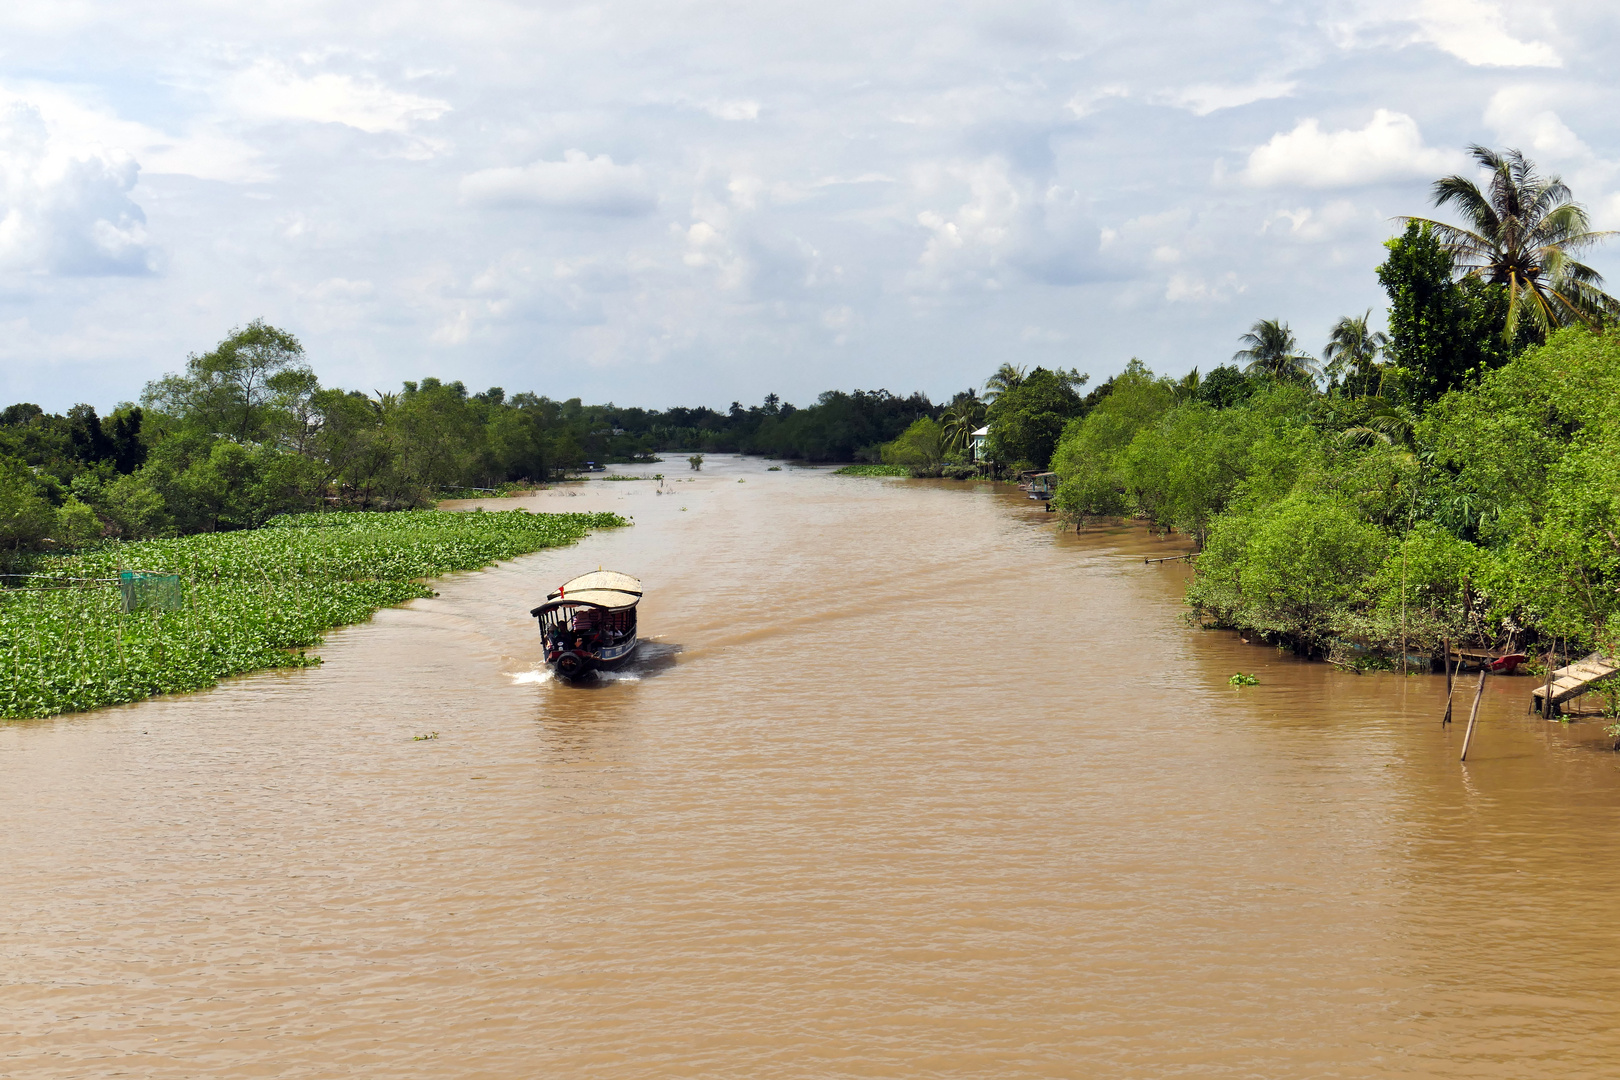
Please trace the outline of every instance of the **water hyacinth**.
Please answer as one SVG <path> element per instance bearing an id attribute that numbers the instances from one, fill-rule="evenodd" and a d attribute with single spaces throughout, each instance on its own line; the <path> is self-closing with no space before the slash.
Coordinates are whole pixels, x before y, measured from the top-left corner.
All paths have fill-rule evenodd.
<path id="1" fill-rule="evenodd" d="M 616 514 L 535 514 L 519 511 L 459 513 L 418 512 L 315 514 L 281 517 L 262 529 L 114 545 L 40 560 L 28 588 L 0 589 L 0 718 L 28 718 L 82 710 L 215 685 L 222 678 L 254 670 L 307 666 L 321 662 L 307 651 L 331 628 L 364 621 L 377 609 L 433 594 L 421 579 L 479 567 L 541 549 L 575 542 L 591 529 L 625 525 Z M 187 598 L 181 611 L 123 611 L 117 587 L 38 589 L 67 578 L 115 578 L 120 568 L 181 575 Z"/>

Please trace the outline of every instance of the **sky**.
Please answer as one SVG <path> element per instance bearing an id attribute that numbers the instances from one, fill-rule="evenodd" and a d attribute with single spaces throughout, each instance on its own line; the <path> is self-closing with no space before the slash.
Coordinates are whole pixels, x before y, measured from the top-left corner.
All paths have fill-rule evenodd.
<path id="1" fill-rule="evenodd" d="M 1078 367 L 1100 381 L 1134 357 L 1171 376 L 1227 361 L 1257 319 L 1283 318 L 1318 355 L 1334 320 L 1386 304 L 1374 272 L 1399 214 L 1427 214 L 1433 179 L 1470 170 L 1469 143 L 1518 148 L 1567 181 L 1599 227 L 1620 227 L 1620 108 L 1613 4 L 1468 0 L 957 2 L 945 0 L 599 3 L 60 0 L 0 9 L 0 402 L 111 407 L 257 317 L 297 334 L 324 384 L 373 392 L 425 377 L 630 406 L 755 404 L 770 392 L 803 406 L 826 388 L 924 391 L 937 400 L 981 382 L 1000 364 Z M 1588 261 L 1620 275 L 1620 244 Z"/>

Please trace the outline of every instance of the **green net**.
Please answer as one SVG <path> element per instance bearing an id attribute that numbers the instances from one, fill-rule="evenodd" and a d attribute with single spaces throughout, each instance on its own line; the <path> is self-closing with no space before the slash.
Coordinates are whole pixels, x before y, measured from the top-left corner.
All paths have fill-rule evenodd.
<path id="1" fill-rule="evenodd" d="M 148 610 L 171 611 L 181 608 L 184 602 L 184 593 L 179 575 L 170 574 L 152 574 L 126 571 L 119 573 L 119 585 L 122 595 L 124 611 Z"/>

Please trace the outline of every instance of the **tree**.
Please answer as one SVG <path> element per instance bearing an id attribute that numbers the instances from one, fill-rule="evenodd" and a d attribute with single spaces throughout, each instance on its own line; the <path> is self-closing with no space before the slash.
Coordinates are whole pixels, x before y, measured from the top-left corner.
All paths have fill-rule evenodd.
<path id="1" fill-rule="evenodd" d="M 1307 382 L 1314 381 L 1315 365 L 1313 358 L 1299 351 L 1297 341 L 1287 324 L 1275 319 L 1259 320 L 1239 339 L 1246 347 L 1236 352 L 1231 359 L 1244 362 L 1249 374 L 1264 374 L 1277 379 Z"/>
<path id="2" fill-rule="evenodd" d="M 1082 414 L 1084 407 L 1074 383 L 1084 384 L 1086 378 L 1069 372 L 1054 372 L 1038 367 L 1018 384 L 999 393 L 986 412 L 990 429 L 985 454 L 990 460 L 1006 464 L 1022 464 L 1039 469 L 1046 467 L 1068 421 Z"/>
<path id="3" fill-rule="evenodd" d="M 1026 369 L 1004 362 L 985 383 L 986 392 L 985 397 L 986 402 L 992 402 L 1002 394 L 1021 385 L 1026 377 Z"/>
<path id="4" fill-rule="evenodd" d="M 1345 316 L 1335 323 L 1323 354 L 1326 375 L 1337 384 L 1342 377 L 1345 391 L 1353 396 L 1367 396 L 1375 392 L 1375 371 L 1378 359 L 1390 340 L 1386 332 L 1369 330 L 1370 308 L 1361 317 Z"/>
<path id="5" fill-rule="evenodd" d="M 1459 174 L 1437 180 L 1432 189 L 1435 207 L 1456 206 L 1467 221 L 1464 227 L 1412 216 L 1402 220 L 1430 227 L 1460 273 L 1505 289 L 1507 301 L 1500 330 L 1505 341 L 1514 342 L 1526 321 L 1535 341 L 1543 340 L 1550 330 L 1577 322 L 1596 329 L 1620 313 L 1620 303 L 1601 290 L 1602 276 L 1573 256 L 1614 233 L 1592 231 L 1585 208 L 1574 202 L 1570 191 L 1558 176 L 1542 178 L 1519 150 L 1496 151 L 1475 144 L 1469 149 L 1476 162 L 1491 173 L 1488 193 Z"/>
<path id="6" fill-rule="evenodd" d="M 1389 341 L 1384 351 L 1393 363 L 1396 386 L 1393 394 L 1420 408 L 1479 372 L 1501 366 L 1512 352 L 1495 329 L 1500 326 L 1506 299 L 1504 290 L 1473 276 L 1456 283 L 1452 279 L 1453 259 L 1430 224 L 1413 221 L 1402 236 L 1385 242 L 1389 255 L 1378 270 L 1378 278 L 1389 296 Z"/>
<path id="7" fill-rule="evenodd" d="M 881 453 L 884 464 L 905 466 L 916 476 L 939 476 L 946 448 L 944 429 L 940 423 L 928 417 L 921 417 L 915 421 L 897 438 L 883 446 Z"/>
<path id="8" fill-rule="evenodd" d="M 185 374 L 171 374 L 147 386 L 142 402 L 197 430 L 242 442 L 259 441 L 267 432 L 267 414 L 276 395 L 301 390 L 308 396 L 307 380 L 290 377 L 295 374 L 309 372 L 302 346 L 292 334 L 256 320 L 233 332 L 208 354 L 188 356 Z"/>
<path id="9" fill-rule="evenodd" d="M 1211 370 L 1208 374 L 1201 377 L 1194 395 L 1196 399 L 1217 409 L 1229 408 L 1240 404 L 1249 399 L 1255 388 L 1255 382 L 1237 367 L 1224 363 Z"/>
<path id="10" fill-rule="evenodd" d="M 943 448 L 946 453 L 962 453 L 970 445 L 972 434 L 983 422 L 986 404 L 971 389 L 957 396 L 942 416 L 944 444 Z"/>

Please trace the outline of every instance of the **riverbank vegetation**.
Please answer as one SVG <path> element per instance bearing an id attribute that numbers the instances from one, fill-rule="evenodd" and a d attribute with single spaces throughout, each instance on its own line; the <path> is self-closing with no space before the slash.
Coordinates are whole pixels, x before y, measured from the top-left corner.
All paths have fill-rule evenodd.
<path id="1" fill-rule="evenodd" d="M 104 538 L 131 539 L 255 528 L 278 514 L 325 509 L 383 510 L 429 506 L 438 498 L 532 487 L 584 468 L 586 463 L 656 461 L 658 452 L 729 451 L 829 462 L 879 461 L 881 448 L 916 421 L 945 413 L 920 393 L 904 398 L 883 391 L 825 392 L 813 405 L 799 410 L 772 395 L 753 408 L 649 410 L 587 405 L 495 388 L 472 394 L 462 383 L 431 378 L 405 382 L 399 391 L 369 393 L 322 386 L 293 334 L 256 321 L 234 332 L 207 354 L 188 356 L 184 369 L 149 384 L 139 403 L 123 403 L 103 417 L 88 403 L 56 416 L 26 402 L 0 410 L 0 553 L 81 545 Z"/>
<path id="2" fill-rule="evenodd" d="M 523 511 L 452 513 L 409 512 L 314 514 L 275 518 L 263 528 L 130 543 L 103 543 L 72 554 L 35 555 L 13 587 L 0 592 L 0 718 L 38 717 L 208 687 L 231 675 L 270 668 L 301 667 L 320 662 L 309 650 L 333 627 L 362 622 L 380 608 L 434 595 L 423 579 L 450 572 L 474 569 L 540 549 L 572 543 L 591 530 L 626 524 L 614 514 L 533 514 Z M 116 580 L 121 569 L 178 576 L 179 605 L 176 610 L 126 609 Z"/>
<path id="3" fill-rule="evenodd" d="M 1318 366 L 1280 320 L 1264 320 L 1243 336 L 1233 364 L 1173 381 L 1134 361 L 1065 428 L 1050 463 L 1062 481 L 1054 504 L 1075 518 L 1134 516 L 1188 534 L 1201 549 L 1187 599 L 1207 624 L 1242 628 L 1306 654 L 1438 652 L 1443 641 L 1524 646 L 1558 641 L 1566 653 L 1613 647 L 1620 625 L 1620 344 L 1606 328 L 1618 311 L 1596 274 L 1573 257 L 1598 238 L 1560 181 L 1540 178 L 1522 157 L 1475 148 L 1476 159 L 1493 177 L 1485 192 L 1459 176 L 1435 184 L 1436 203 L 1463 209 L 1467 227 L 1412 218 L 1377 274 L 1390 299 L 1388 336 L 1370 330 L 1366 314 L 1340 320 Z"/>

